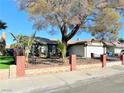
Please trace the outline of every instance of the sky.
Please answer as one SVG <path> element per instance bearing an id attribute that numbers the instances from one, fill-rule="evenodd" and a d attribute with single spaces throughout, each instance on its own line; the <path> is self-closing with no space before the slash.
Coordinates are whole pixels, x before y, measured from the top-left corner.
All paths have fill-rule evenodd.
<path id="1" fill-rule="evenodd" d="M 2 20 L 2 21 L 7 23 L 8 28 L 5 30 L 4 30 L 0 31 L 0 37 L 3 31 L 5 31 L 7 34 L 6 40 L 7 44 L 11 44 L 13 43 L 13 39 L 11 35 L 10 34 L 11 31 L 12 33 L 17 34 L 30 35 L 36 30 L 32 28 L 32 23 L 30 20 L 29 22 L 28 15 L 26 12 L 22 11 L 19 10 L 17 5 L 15 1 L 16 0 L 0 0 L 0 20 Z M 51 39 L 61 39 L 61 36 L 59 32 L 53 35 L 49 34 L 47 31 L 43 30 L 42 31 L 38 31 L 36 35 L 37 36 L 43 37 Z M 74 37 L 73 37 L 72 41 L 74 41 L 78 39 L 78 38 L 83 39 L 94 38 L 89 34 L 91 33 L 85 32 L 80 33 L 82 34 L 78 34 Z M 120 37 L 124 38 L 124 26 L 120 31 Z M 121 21 L 124 22 L 124 18 L 122 18 Z"/>

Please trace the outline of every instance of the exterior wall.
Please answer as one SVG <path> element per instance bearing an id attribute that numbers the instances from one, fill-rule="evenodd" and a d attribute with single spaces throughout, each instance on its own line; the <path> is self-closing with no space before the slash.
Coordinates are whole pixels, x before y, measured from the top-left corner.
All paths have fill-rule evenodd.
<path id="1" fill-rule="evenodd" d="M 77 56 L 86 57 L 90 58 L 91 57 L 91 53 L 93 53 L 97 56 L 99 57 L 101 54 L 104 54 L 105 48 L 104 50 L 103 43 L 101 42 L 90 42 L 92 43 L 88 43 L 90 44 L 86 46 L 82 45 L 73 45 L 69 50 L 69 55 L 72 54 L 76 54 Z"/>
<path id="2" fill-rule="evenodd" d="M 84 57 L 85 51 L 84 50 L 84 46 L 82 45 L 75 45 L 71 47 L 70 47 L 69 51 L 69 55 L 74 54 L 81 57 Z"/>
<path id="3" fill-rule="evenodd" d="M 114 50 L 115 55 L 116 54 L 120 54 L 120 53 L 124 48 L 120 48 L 116 47 Z"/>
<path id="4" fill-rule="evenodd" d="M 100 57 L 100 55 L 104 53 L 104 49 L 103 46 L 87 46 L 87 52 L 86 57 L 91 58 L 91 53 L 94 53 L 96 57 Z"/>
<path id="5" fill-rule="evenodd" d="M 92 42 L 91 45 L 98 46 L 103 46 L 103 43 L 101 42 Z"/>
<path id="6" fill-rule="evenodd" d="M 35 56 L 40 56 L 40 57 L 56 57 L 56 56 L 59 56 L 59 50 L 57 49 L 57 44 L 45 44 L 43 45 L 43 44 L 33 44 L 31 52 L 32 52 L 32 54 L 34 54 Z M 37 55 L 37 54 L 39 54 Z M 38 52 L 38 53 L 37 53 Z"/>

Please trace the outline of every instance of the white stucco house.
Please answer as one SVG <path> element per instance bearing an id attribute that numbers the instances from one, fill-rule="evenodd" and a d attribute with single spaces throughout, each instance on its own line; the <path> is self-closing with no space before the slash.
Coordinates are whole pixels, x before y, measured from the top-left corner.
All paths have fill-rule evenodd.
<path id="1" fill-rule="evenodd" d="M 122 44 L 119 42 L 112 42 L 108 43 L 110 42 L 106 42 L 96 39 L 89 39 L 85 40 L 79 40 L 75 42 L 71 42 L 69 45 L 68 49 L 68 53 L 69 55 L 74 54 L 75 54 L 80 57 L 90 58 L 91 57 L 91 53 L 94 53 L 96 57 L 98 57 L 102 54 L 108 53 L 106 52 L 108 51 L 112 51 L 113 54 L 120 54 L 121 51 L 124 50 L 124 44 Z"/>

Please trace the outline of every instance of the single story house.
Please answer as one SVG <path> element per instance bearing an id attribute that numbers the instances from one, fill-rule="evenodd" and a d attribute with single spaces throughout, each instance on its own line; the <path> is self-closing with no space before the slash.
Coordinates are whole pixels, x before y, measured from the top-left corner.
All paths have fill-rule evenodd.
<path id="1" fill-rule="evenodd" d="M 120 54 L 121 52 L 124 48 L 124 44 L 123 44 L 119 42 L 105 42 L 101 40 L 95 39 L 88 39 L 86 40 L 77 40 L 79 41 L 69 43 L 68 49 L 68 53 L 69 55 L 74 54 L 75 54 L 80 57 L 90 58 L 91 57 L 91 53 L 94 53 L 96 57 L 98 57 L 102 54 L 104 54 L 108 52 L 108 51 L 112 51 L 113 54 Z"/>
<path id="2" fill-rule="evenodd" d="M 124 43 L 122 43 L 118 41 L 113 41 L 115 42 L 103 42 L 104 45 L 106 49 L 106 53 L 108 51 L 112 51 L 113 55 L 114 54 L 120 55 L 122 51 L 123 49 L 124 51 Z"/>
<path id="3" fill-rule="evenodd" d="M 32 54 L 36 56 L 43 57 L 56 57 L 60 55 L 60 54 L 57 48 L 57 41 L 56 40 L 52 40 L 40 37 L 35 37 L 34 43 L 33 44 L 31 48 L 31 54 Z"/>

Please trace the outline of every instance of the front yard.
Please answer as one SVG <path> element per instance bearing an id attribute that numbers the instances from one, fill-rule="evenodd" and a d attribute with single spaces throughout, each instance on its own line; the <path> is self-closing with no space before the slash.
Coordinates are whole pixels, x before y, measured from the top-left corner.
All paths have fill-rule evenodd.
<path id="1" fill-rule="evenodd" d="M 8 69 L 10 65 L 14 63 L 14 58 L 11 56 L 0 56 L 0 69 Z"/>
<path id="2" fill-rule="evenodd" d="M 30 69 L 45 68 L 52 67 L 61 66 L 65 66 L 69 65 L 69 57 L 65 58 L 66 62 L 63 64 L 62 62 L 62 58 L 29 58 L 29 61 L 26 65 L 26 69 Z M 77 56 L 77 65 L 83 65 L 90 64 L 94 64 L 101 63 L 100 59 L 96 59 L 86 58 L 78 58 Z"/>

